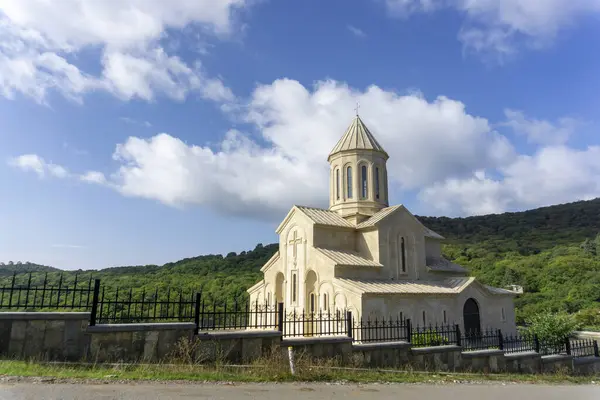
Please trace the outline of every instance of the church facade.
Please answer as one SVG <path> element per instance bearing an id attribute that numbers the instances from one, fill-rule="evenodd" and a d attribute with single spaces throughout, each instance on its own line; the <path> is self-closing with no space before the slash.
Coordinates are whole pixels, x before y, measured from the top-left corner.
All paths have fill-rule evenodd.
<path id="1" fill-rule="evenodd" d="M 442 236 L 426 227 L 402 205 L 389 206 L 387 168 L 388 154 L 357 115 L 353 122 L 328 156 L 330 167 L 330 206 L 328 210 L 294 205 L 276 230 L 279 236 L 279 251 L 261 268 L 264 278 L 248 290 L 251 302 L 266 303 L 283 303 L 288 312 L 332 312 L 338 310 L 350 310 L 356 318 L 410 318 L 413 325 L 458 324 L 464 332 L 475 332 L 485 328 L 501 329 L 505 333 L 516 333 L 514 302 L 515 291 L 487 286 L 468 276 L 464 268 L 445 259 L 441 253 Z"/>

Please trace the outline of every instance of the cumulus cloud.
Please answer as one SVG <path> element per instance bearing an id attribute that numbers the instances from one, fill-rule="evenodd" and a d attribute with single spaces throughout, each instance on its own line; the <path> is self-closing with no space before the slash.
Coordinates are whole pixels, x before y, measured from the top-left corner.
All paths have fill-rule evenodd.
<path id="1" fill-rule="evenodd" d="M 48 176 L 52 176 L 58 178 L 67 178 L 71 174 L 63 167 L 53 163 L 48 163 L 40 156 L 33 154 L 26 154 L 8 160 L 9 165 L 24 171 L 31 171 L 37 174 L 41 178 Z"/>
<path id="2" fill-rule="evenodd" d="M 502 175 L 496 179 L 481 174 L 464 179 L 451 178 L 424 189 L 420 194 L 421 199 L 442 214 L 453 215 L 475 215 L 502 212 L 508 210 L 517 210 L 581 200 L 589 200 L 600 196 L 600 147 L 592 146 L 582 150 L 578 150 L 559 145 L 540 148 L 534 155 L 521 155 L 511 163 L 499 169 Z"/>
<path id="3" fill-rule="evenodd" d="M 507 120 L 502 123 L 543 143 L 533 155 L 518 154 L 507 138 L 494 130 L 488 120 L 468 113 L 463 103 L 443 96 L 428 101 L 418 93 L 403 95 L 374 86 L 361 91 L 332 80 L 318 82 L 312 87 L 306 87 L 294 80 L 283 79 L 256 87 L 239 118 L 245 121 L 244 131 L 231 129 L 216 146 L 186 143 L 171 134 L 161 133 L 149 138 L 131 137 L 116 146 L 113 158 L 120 166 L 108 175 L 96 171 L 74 174 L 35 155 L 27 155 L 11 160 L 12 165 L 44 176 L 67 177 L 113 189 L 125 196 L 156 200 L 173 207 L 204 206 L 221 213 L 277 220 L 294 204 L 328 207 L 328 170 L 327 155 L 351 122 L 352 110 L 358 100 L 362 106 L 362 118 L 390 155 L 388 173 L 393 195 L 415 193 L 429 210 L 448 215 L 482 214 L 527 208 L 600 196 L 600 147 L 592 147 L 582 150 L 570 149 L 558 139 L 569 124 L 537 120 L 517 111 L 507 112 Z"/>
<path id="4" fill-rule="evenodd" d="M 509 109 L 504 111 L 507 120 L 503 124 L 510 127 L 518 134 L 524 135 L 530 143 L 541 144 L 565 144 L 569 139 L 583 123 L 575 118 L 565 117 L 559 119 L 554 123 L 549 121 L 526 117 L 523 112 Z"/>
<path id="5" fill-rule="evenodd" d="M 0 3 L 0 94 L 11 99 L 18 93 L 31 97 L 39 102 L 45 102 L 49 90 L 55 90 L 74 101 L 82 101 L 82 94 L 98 90 L 108 92 L 126 100 L 137 98 L 150 101 L 159 93 L 180 101 L 191 91 L 197 91 L 205 98 L 216 101 L 230 101 L 233 96 L 219 79 L 207 77 L 200 64 L 187 65 L 179 58 L 166 54 L 161 41 L 168 37 L 169 30 L 192 26 L 207 34 L 223 37 L 232 33 L 237 11 L 246 6 L 247 0 L 226 0 L 215 2 L 211 0 L 175 0 L 167 2 L 160 0 L 125 0 L 119 1 L 69 0 L 50 2 L 43 0 L 5 0 Z M 93 76 L 82 71 L 75 63 L 78 53 L 86 48 L 94 55 L 98 48 L 103 71 L 99 76 Z"/>
<path id="6" fill-rule="evenodd" d="M 600 13 L 600 0 L 554 0 L 534 1 L 512 0 L 385 0 L 386 7 L 392 15 L 405 17 L 413 13 L 422 12 L 431 12 L 445 8 L 453 8 L 465 16 L 465 23 L 459 34 L 459 38 L 467 49 L 480 53 L 487 53 L 491 52 L 501 56 L 514 54 L 522 43 L 532 47 L 545 46 L 552 42 L 560 31 L 572 25 L 581 16 Z"/>

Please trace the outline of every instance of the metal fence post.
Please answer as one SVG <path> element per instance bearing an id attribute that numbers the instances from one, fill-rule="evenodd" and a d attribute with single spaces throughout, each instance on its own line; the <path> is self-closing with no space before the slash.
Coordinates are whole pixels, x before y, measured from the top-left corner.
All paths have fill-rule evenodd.
<path id="1" fill-rule="evenodd" d="M 600 355 L 598 343 L 595 339 L 593 342 L 594 352 L 595 357 L 600 357 Z"/>
<path id="2" fill-rule="evenodd" d="M 456 345 L 458 346 L 462 346 L 462 340 L 460 327 L 457 323 L 455 326 L 456 341 Z"/>
<path id="3" fill-rule="evenodd" d="M 196 336 L 199 332 L 200 324 L 200 313 L 201 293 L 199 292 L 196 293 L 195 302 L 195 332 Z"/>
<path id="4" fill-rule="evenodd" d="M 411 319 L 406 319 L 406 336 L 408 343 L 411 343 L 412 339 L 412 332 Z"/>
<path id="5" fill-rule="evenodd" d="M 568 337 L 566 338 L 565 339 L 565 344 L 567 355 L 571 355 L 571 345 L 569 337 Z"/>
<path id="6" fill-rule="evenodd" d="M 498 338 L 499 348 L 500 350 L 504 350 L 504 339 L 502 334 L 501 329 L 498 329 L 497 334 L 498 332 Z"/>
<path id="7" fill-rule="evenodd" d="M 534 335 L 534 341 L 535 351 L 536 353 L 540 353 L 540 343 L 539 339 L 537 335 Z"/>
<path id="8" fill-rule="evenodd" d="M 283 332 L 284 326 L 284 316 L 285 318 L 284 311 L 284 302 L 280 302 L 276 305 L 278 306 L 277 311 L 278 322 L 277 323 L 278 330 L 279 332 Z"/>
<path id="9" fill-rule="evenodd" d="M 96 325 L 97 315 L 99 296 L 100 286 L 100 279 L 95 279 L 94 284 L 93 298 L 92 302 L 92 306 L 89 325 L 91 326 L 95 326 Z"/>
<path id="10" fill-rule="evenodd" d="M 351 311 L 347 311 L 346 314 L 347 334 L 348 337 L 352 338 L 353 336 L 353 328 L 352 313 Z"/>

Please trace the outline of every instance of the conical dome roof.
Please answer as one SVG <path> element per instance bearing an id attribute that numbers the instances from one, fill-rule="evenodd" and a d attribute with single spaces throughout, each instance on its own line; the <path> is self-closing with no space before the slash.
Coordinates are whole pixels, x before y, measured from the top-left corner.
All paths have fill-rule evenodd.
<path id="1" fill-rule="evenodd" d="M 383 153 L 387 158 L 388 156 L 384 149 L 378 142 L 358 115 L 357 115 L 342 137 L 338 142 L 330 153 L 329 157 L 339 152 L 357 150 L 371 150 Z"/>

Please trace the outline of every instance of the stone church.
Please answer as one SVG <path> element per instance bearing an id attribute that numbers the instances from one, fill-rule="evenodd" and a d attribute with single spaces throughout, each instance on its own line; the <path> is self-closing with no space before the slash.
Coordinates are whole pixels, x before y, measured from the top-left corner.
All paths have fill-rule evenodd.
<path id="1" fill-rule="evenodd" d="M 358 115 L 329 154 L 330 174 L 330 208 L 324 209 L 294 205 L 276 230 L 279 236 L 279 250 L 261 269 L 265 278 L 248 290 L 252 302 L 275 304 L 282 302 L 288 312 L 332 312 L 336 310 L 350 310 L 356 318 L 410 318 L 413 325 L 459 324 L 465 333 L 488 328 L 500 329 L 506 333 L 514 333 L 516 329 L 513 298 L 519 292 L 484 285 L 468 275 L 464 268 L 445 259 L 441 253 L 442 236 L 426 227 L 402 205 L 389 206 L 387 162 L 389 156 Z"/>

